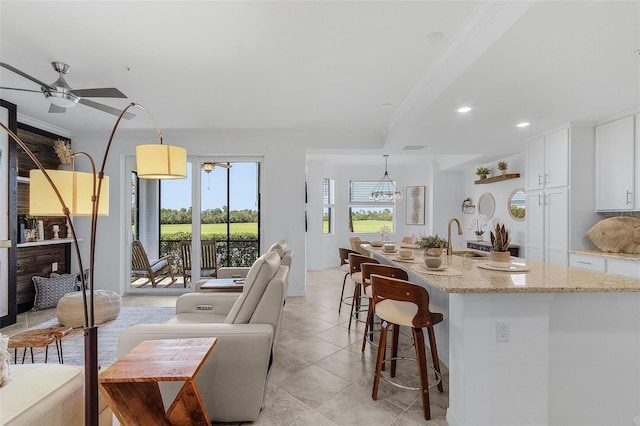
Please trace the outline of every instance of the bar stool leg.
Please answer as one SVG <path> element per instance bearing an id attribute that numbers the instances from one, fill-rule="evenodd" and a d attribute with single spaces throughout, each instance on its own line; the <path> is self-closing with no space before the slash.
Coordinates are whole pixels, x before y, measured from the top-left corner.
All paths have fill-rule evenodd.
<path id="1" fill-rule="evenodd" d="M 421 328 L 412 328 L 416 354 L 418 361 L 418 365 L 420 381 L 420 389 L 423 415 L 426 420 L 430 420 L 430 404 L 426 356 L 426 347 L 423 332 Z"/>
<path id="2" fill-rule="evenodd" d="M 345 287 L 346 286 L 346 282 L 347 276 L 350 274 L 345 274 L 343 281 L 343 283 L 340 297 L 339 304 L 339 314 L 340 314 L 343 303 L 344 304 L 343 300 Z"/>
<path id="3" fill-rule="evenodd" d="M 359 283 L 355 283 L 354 292 L 351 308 L 350 313 L 349 326 L 348 324 L 349 329 L 350 329 L 354 314 L 354 307 L 356 310 L 356 315 L 360 308 L 360 296 L 361 284 Z"/>
<path id="4" fill-rule="evenodd" d="M 386 349 L 386 342 L 388 330 L 392 324 L 383 321 L 381 325 L 380 337 L 377 357 L 375 374 L 374 379 L 374 383 L 372 395 L 372 400 L 377 400 L 379 386 L 382 368 L 384 364 L 385 353 Z"/>
<path id="5" fill-rule="evenodd" d="M 367 340 L 372 341 L 373 337 L 373 301 L 369 299 L 369 304 L 367 313 L 367 317 L 365 325 L 365 329 L 363 338 L 362 347 L 362 352 L 364 353 L 367 341 Z"/>
<path id="6" fill-rule="evenodd" d="M 400 330 L 400 325 L 394 324 L 392 332 L 393 334 L 392 338 L 391 359 L 391 365 L 390 376 L 395 378 L 396 374 L 396 368 L 397 364 L 398 350 Z"/>
<path id="7" fill-rule="evenodd" d="M 444 392 L 441 373 L 439 360 L 436 343 L 435 334 L 433 327 L 427 327 L 430 345 L 431 349 L 432 359 L 435 371 L 440 375 L 440 381 L 437 386 L 437 387 L 440 392 Z"/>

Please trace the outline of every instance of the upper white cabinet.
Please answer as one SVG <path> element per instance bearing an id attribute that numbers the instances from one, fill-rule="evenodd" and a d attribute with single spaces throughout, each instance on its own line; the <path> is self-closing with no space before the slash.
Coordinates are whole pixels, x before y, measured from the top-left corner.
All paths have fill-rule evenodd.
<path id="1" fill-rule="evenodd" d="M 567 186 L 569 182 L 569 129 L 565 128 L 535 139 L 528 143 L 526 147 L 526 189 L 529 190 Z"/>
<path id="2" fill-rule="evenodd" d="M 615 211 L 636 210 L 640 205 L 637 194 L 638 184 L 636 180 L 636 169 L 640 169 L 638 157 L 639 151 L 635 133 L 635 119 L 631 116 L 601 125 L 596 127 L 596 211 Z"/>
<path id="3" fill-rule="evenodd" d="M 525 257 L 530 260 L 535 260 L 564 266 L 568 266 L 568 250 L 572 248 L 584 248 L 586 231 L 599 220 L 595 212 L 594 178 L 594 147 L 595 133 L 593 127 L 567 126 L 531 140 L 526 145 L 526 233 Z"/>

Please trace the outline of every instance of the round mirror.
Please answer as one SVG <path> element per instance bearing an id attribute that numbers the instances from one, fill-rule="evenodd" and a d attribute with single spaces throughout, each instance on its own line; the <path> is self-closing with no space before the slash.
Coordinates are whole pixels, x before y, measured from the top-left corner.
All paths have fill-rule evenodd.
<path id="1" fill-rule="evenodd" d="M 508 203 L 508 210 L 510 215 L 514 220 L 519 221 L 524 221 L 525 217 L 525 193 L 523 188 L 518 188 L 513 191 L 510 195 L 507 201 Z"/>
<path id="2" fill-rule="evenodd" d="M 484 193 L 479 196 L 477 205 L 478 213 L 486 216 L 487 220 L 491 220 L 494 215 L 495 211 L 495 199 L 491 193 Z"/>

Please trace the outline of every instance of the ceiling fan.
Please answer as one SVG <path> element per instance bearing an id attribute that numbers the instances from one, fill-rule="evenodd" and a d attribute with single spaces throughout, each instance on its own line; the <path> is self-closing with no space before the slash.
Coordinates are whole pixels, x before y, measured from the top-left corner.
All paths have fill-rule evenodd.
<path id="1" fill-rule="evenodd" d="M 0 87 L 0 89 L 42 93 L 51 104 L 49 109 L 49 113 L 64 113 L 68 107 L 72 107 L 79 103 L 114 115 L 119 116 L 121 111 L 115 108 L 85 98 L 88 97 L 121 98 L 128 98 L 121 91 L 115 88 L 102 88 L 80 89 L 76 90 L 71 88 L 64 79 L 64 74 L 68 73 L 71 67 L 65 63 L 59 62 L 52 62 L 51 64 L 55 71 L 59 73 L 58 79 L 51 84 L 47 84 L 29 75 L 6 63 L 0 62 L 0 66 L 17 74 L 41 86 L 39 91 L 35 90 L 5 87 Z M 125 113 L 123 118 L 128 119 L 135 117 L 135 114 L 129 113 Z"/>
<path id="2" fill-rule="evenodd" d="M 214 162 L 206 162 L 202 163 L 201 168 L 207 173 L 211 173 L 216 166 L 221 167 L 228 169 L 229 169 L 233 166 L 232 165 L 224 163 Z"/>

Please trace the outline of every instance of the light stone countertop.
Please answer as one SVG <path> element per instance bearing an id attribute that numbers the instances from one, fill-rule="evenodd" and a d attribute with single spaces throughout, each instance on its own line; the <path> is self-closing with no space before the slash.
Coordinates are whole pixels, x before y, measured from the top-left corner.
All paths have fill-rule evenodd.
<path id="1" fill-rule="evenodd" d="M 617 253 L 605 252 L 598 250 L 571 250 L 568 252 L 572 253 L 603 257 L 623 260 L 636 261 L 640 262 L 640 254 L 622 253 Z"/>
<path id="2" fill-rule="evenodd" d="M 373 248 L 363 243 L 362 247 L 372 252 L 375 257 L 383 257 L 387 262 L 404 269 L 421 278 L 428 284 L 438 288 L 447 293 L 558 293 L 581 292 L 640 292 L 640 279 L 629 278 L 584 270 L 525 260 L 513 257 L 512 262 L 523 264 L 530 269 L 526 272 L 508 272 L 488 270 L 477 267 L 477 262 L 488 261 L 475 258 L 465 258 L 461 256 L 444 256 L 450 267 L 460 271 L 462 275 L 454 276 L 444 276 L 429 274 L 424 269 L 421 256 L 417 256 L 413 263 L 396 261 L 398 254 L 384 253 L 381 248 Z M 457 248 L 453 250 L 468 250 L 463 248 Z"/>

